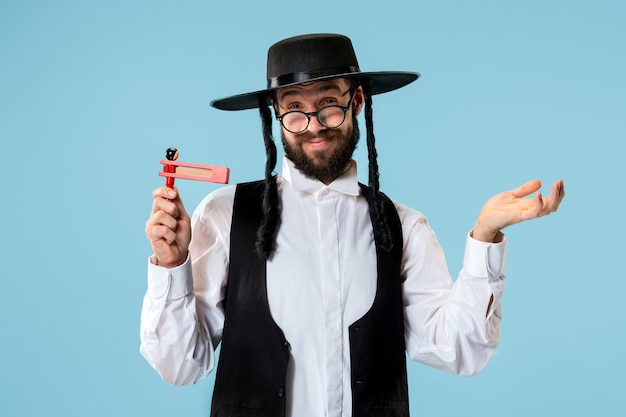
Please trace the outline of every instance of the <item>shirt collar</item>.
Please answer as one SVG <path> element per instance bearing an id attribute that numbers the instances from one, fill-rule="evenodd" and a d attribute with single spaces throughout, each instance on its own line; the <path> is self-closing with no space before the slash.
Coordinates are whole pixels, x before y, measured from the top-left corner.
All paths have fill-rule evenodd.
<path id="1" fill-rule="evenodd" d="M 315 179 L 311 179 L 306 176 L 294 166 L 293 162 L 286 157 L 283 157 L 282 172 L 282 176 L 285 181 L 291 184 L 295 189 L 312 194 L 322 189 L 327 188 L 347 195 L 358 196 L 360 193 L 360 189 L 357 176 L 356 161 L 351 160 L 348 169 L 330 184 L 326 185 L 320 181 Z"/>

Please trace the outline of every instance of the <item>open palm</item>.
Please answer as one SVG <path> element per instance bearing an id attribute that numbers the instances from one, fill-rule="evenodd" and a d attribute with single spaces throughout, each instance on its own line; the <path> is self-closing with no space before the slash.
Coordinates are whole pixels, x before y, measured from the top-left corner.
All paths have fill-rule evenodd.
<path id="1" fill-rule="evenodd" d="M 544 198 L 539 192 L 533 197 L 526 197 L 540 189 L 542 183 L 538 180 L 532 180 L 515 189 L 498 194 L 488 200 L 483 207 L 473 230 L 473 237 L 479 240 L 488 241 L 495 241 L 500 231 L 506 227 L 517 223 L 547 215 L 557 210 L 565 194 L 563 180 L 558 180 L 552 185 L 550 195 Z"/>

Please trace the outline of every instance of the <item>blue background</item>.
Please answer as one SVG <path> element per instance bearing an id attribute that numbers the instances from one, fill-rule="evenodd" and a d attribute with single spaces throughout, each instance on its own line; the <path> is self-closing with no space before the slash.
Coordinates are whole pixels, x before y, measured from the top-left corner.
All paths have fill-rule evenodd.
<path id="1" fill-rule="evenodd" d="M 465 237 L 486 198 L 536 177 L 544 181 L 544 192 L 558 177 L 565 180 L 567 197 L 557 214 L 507 229 L 509 242 L 501 349 L 482 373 L 472 378 L 455 377 L 416 363 L 409 364 L 413 416 L 498 416 L 623 415 L 625 322 L 623 309 L 625 292 L 623 199 L 626 92 L 626 3 L 622 1 L 325 1 L 308 2 L 250 1 L 34 1 L 0 0 L 0 136 L 4 152 L 1 214 L 0 287 L 0 416 L 207 416 L 213 377 L 191 387 L 174 387 L 164 383 L 139 354 L 139 316 L 150 249 L 143 230 L 151 205 L 151 190 L 163 183 L 159 162 L 168 146 L 178 146 L 183 161 L 230 166 L 232 183 L 262 178 L 265 160 L 257 111 L 223 112 L 208 107 L 211 99 L 264 88 L 266 48 L 283 37 L 312 32 L 341 32 L 352 37 L 362 70 L 419 70 L 423 78 L 404 89 L 374 98 L 374 113 L 383 191 L 427 215 L 445 251 L 454 277 L 461 265 Z M 216 184 L 180 181 L 178 185 L 190 211 Z M 365 144 L 360 145 L 356 156 L 365 179 Z"/>

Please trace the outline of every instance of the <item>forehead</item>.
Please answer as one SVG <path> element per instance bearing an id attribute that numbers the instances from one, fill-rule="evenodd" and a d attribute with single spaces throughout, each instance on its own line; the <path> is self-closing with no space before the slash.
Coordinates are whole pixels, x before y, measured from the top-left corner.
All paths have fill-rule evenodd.
<path id="1" fill-rule="evenodd" d="M 344 78 L 333 78 L 335 79 L 305 83 L 279 89 L 276 94 L 276 98 L 280 101 L 290 97 L 314 96 L 322 94 L 343 94 L 349 85 L 349 81 Z"/>

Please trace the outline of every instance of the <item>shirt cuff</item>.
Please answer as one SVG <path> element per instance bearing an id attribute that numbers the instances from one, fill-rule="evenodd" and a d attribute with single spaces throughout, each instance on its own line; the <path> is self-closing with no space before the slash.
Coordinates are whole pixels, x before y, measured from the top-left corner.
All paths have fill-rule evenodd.
<path id="1" fill-rule="evenodd" d="M 482 278 L 487 278 L 494 280 L 502 276 L 504 271 L 506 251 L 506 246 L 507 240 L 505 235 L 500 243 L 492 243 L 480 241 L 473 238 L 468 233 L 466 244 L 463 268 L 466 272 L 472 276 Z"/>
<path id="2" fill-rule="evenodd" d="M 156 299 L 161 299 L 172 300 L 184 297 L 193 290 L 193 282 L 191 268 L 191 262 L 188 256 L 184 263 L 176 267 L 169 269 L 156 265 L 156 260 L 154 256 L 149 257 L 148 272 L 148 293 L 151 298 Z"/>

